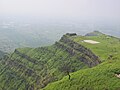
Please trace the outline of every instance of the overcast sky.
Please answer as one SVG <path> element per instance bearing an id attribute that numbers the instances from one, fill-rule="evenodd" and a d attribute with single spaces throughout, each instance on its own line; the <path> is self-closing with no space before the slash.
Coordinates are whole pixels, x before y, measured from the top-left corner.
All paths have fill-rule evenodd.
<path id="1" fill-rule="evenodd" d="M 26 15 L 30 16 L 47 17 L 55 17 L 59 18 L 62 17 L 79 18 L 86 18 L 90 19 L 97 18 L 101 19 L 102 17 L 103 19 L 105 18 L 109 19 L 120 20 L 120 0 L 0 0 L 0 14 L 3 15 Z"/>

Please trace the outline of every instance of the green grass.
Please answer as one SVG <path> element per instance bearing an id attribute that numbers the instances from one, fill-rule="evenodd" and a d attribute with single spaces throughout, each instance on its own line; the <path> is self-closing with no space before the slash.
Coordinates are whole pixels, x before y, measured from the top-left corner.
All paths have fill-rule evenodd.
<path id="1" fill-rule="evenodd" d="M 52 83 L 51 83 L 44 88 L 43 90 L 120 90 L 120 78 L 117 78 L 115 75 L 115 73 L 120 73 L 120 39 L 115 37 L 110 36 L 103 34 L 99 34 L 96 36 L 77 36 L 69 37 L 69 38 L 78 43 L 86 47 L 92 51 L 94 53 L 101 59 L 103 63 L 95 67 L 87 69 L 76 71 L 78 72 L 71 73 L 71 80 L 68 79 L 68 76 L 64 77 L 62 80 Z M 101 43 L 96 44 L 92 44 L 84 42 L 82 41 L 85 40 L 93 40 L 99 42 Z M 112 56 L 111 58 L 109 57 Z"/>
<path id="2" fill-rule="evenodd" d="M 72 37 L 73 40 L 78 43 L 88 48 L 94 53 L 98 56 L 99 56 L 102 61 L 108 60 L 108 58 L 110 55 L 114 56 L 110 59 L 120 59 L 119 55 L 120 57 L 120 39 L 110 36 L 106 35 L 102 34 L 104 35 L 96 36 L 82 36 Z M 92 44 L 84 42 L 81 42 L 84 40 L 92 40 L 100 42 L 101 43 L 96 44 Z"/>
<path id="3" fill-rule="evenodd" d="M 115 60 L 113 61 L 107 61 L 93 68 L 88 69 L 80 70 L 74 73 L 71 73 L 71 80 L 68 79 L 68 76 L 65 77 L 61 80 L 50 84 L 42 90 L 120 90 L 120 78 L 117 78 L 115 75 L 116 72 L 119 72 L 120 74 L 120 62 L 119 60 Z"/>
<path id="4" fill-rule="evenodd" d="M 63 79 L 61 78 L 67 74 L 63 72 L 58 69 L 66 63 L 70 64 L 71 68 L 71 73 L 73 69 L 75 71 L 76 71 L 80 69 L 88 68 L 88 66 L 86 65 L 77 58 L 79 54 L 77 55 L 72 56 L 67 52 L 63 49 L 56 46 L 57 45 L 53 45 L 51 46 L 46 47 L 32 48 L 21 48 L 14 50 L 19 52 L 19 54 L 15 52 L 12 54 L 8 60 L 3 60 L 0 62 L 6 63 L 8 64 L 2 64 L 4 65 L 0 66 L 2 74 L 1 72 L 0 77 L 0 88 L 6 89 L 8 90 L 12 90 L 16 89 L 21 90 L 26 90 L 27 87 L 30 88 L 32 84 L 35 90 L 38 88 L 40 88 L 46 86 L 49 82 L 56 81 L 61 79 Z M 28 73 L 27 75 L 28 70 L 32 70 L 33 73 L 29 75 Z M 4 66 L 6 70 L 4 72 Z M 22 65 L 22 67 L 18 67 L 21 65 Z M 36 82 L 36 81 L 39 83 L 38 85 Z M 38 63 L 34 63 L 34 61 L 36 62 Z M 10 62 L 11 60 L 11 64 Z M 14 89 L 13 87 L 14 85 Z M 8 81 L 10 82 L 7 82 Z"/>
<path id="5" fill-rule="evenodd" d="M 72 37 L 64 35 L 63 41 L 59 41 L 58 44 L 60 45 L 55 44 L 50 46 L 34 48 L 19 48 L 15 50 L 15 52 L 10 55 L 8 59 L 3 60 L 2 58 L 0 61 L 0 90 L 29 90 L 33 88 L 36 90 L 46 86 L 49 82 L 50 84 L 44 89 L 47 90 L 69 90 L 67 89 L 74 90 L 117 90 L 118 87 L 119 89 L 120 84 L 119 79 L 115 76 L 115 72 L 120 72 L 120 50 L 120 39 L 102 34 L 98 34 L 98 36 L 72 36 Z M 93 68 L 88 69 L 88 65 L 79 59 L 83 56 L 87 58 L 87 61 L 94 61 L 83 52 L 76 50 L 73 46 L 78 46 L 74 45 L 74 42 L 78 42 L 76 43 L 83 45 L 87 51 L 89 51 L 88 49 L 89 49 L 96 55 L 103 61 L 103 63 Z M 68 80 L 68 77 L 64 71 L 60 70 L 64 65 L 69 65 L 70 67 L 71 76 L 71 80 Z M 95 44 L 91 44 L 83 42 L 80 42 L 84 40 L 94 40 L 99 42 L 101 43 Z M 70 54 L 73 50 L 75 54 Z M 79 44 L 78 47 L 76 48 L 79 49 Z M 69 39 L 73 39 L 69 41 Z M 112 58 L 109 57 L 112 56 Z M 86 47 L 88 48 L 87 50 Z"/>

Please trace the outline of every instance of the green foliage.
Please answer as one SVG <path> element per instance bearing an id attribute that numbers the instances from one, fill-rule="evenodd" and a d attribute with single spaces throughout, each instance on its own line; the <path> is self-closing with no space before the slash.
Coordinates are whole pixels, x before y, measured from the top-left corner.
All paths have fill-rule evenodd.
<path id="1" fill-rule="evenodd" d="M 65 72 L 58 69 L 65 63 L 68 62 L 70 67 L 70 72 L 76 71 L 82 69 L 89 67 L 83 63 L 79 59 L 78 61 L 77 55 L 71 56 L 73 55 L 69 54 L 70 53 L 64 50 L 66 49 L 62 48 L 57 47 L 59 46 L 53 45 L 52 46 L 35 48 L 22 48 L 16 49 L 14 53 L 12 54 L 11 55 L 9 59 L 5 60 L 5 61 L 6 64 L 1 65 L 4 67 L 1 67 L 0 81 L 0 87 L 8 90 L 12 90 L 17 89 L 22 90 L 26 90 L 26 88 L 33 88 L 35 89 L 45 87 L 48 83 L 62 79 L 62 77 L 66 75 L 67 74 L 63 73 Z M 2 61 L 3 63 L 4 61 L 4 60 Z M 5 67 L 5 71 L 4 69 Z"/>
<path id="2" fill-rule="evenodd" d="M 113 57 L 111 58 L 112 60 L 116 59 L 120 59 L 119 55 L 120 57 L 120 39 L 112 36 L 105 35 L 103 34 L 104 35 L 94 36 L 82 36 L 72 37 L 72 38 L 74 41 L 79 43 L 80 44 L 81 44 L 89 49 L 93 52 L 98 56 L 99 56 L 99 58 L 103 61 L 107 60 L 111 54 Z M 99 42 L 101 43 L 95 44 L 90 44 L 82 41 L 84 40 L 94 40 Z"/>
<path id="3" fill-rule="evenodd" d="M 88 69 L 80 70 L 74 73 L 71 73 L 71 80 L 68 79 L 68 76 L 65 77 L 61 80 L 50 84 L 42 90 L 119 90 L 120 88 L 120 81 L 119 81 L 120 79 L 115 76 L 115 73 L 118 72 L 120 73 L 120 62 L 119 60 L 115 60 L 113 61 L 107 61 L 93 68 Z"/>
<path id="4" fill-rule="evenodd" d="M 120 57 L 119 58 L 120 53 L 119 48 L 120 50 L 120 39 L 102 34 L 95 36 L 70 36 L 64 35 L 59 42 L 57 42 L 53 45 L 44 47 L 32 48 L 19 48 L 14 51 L 10 56 L 3 60 L 2 58 L 0 61 L 0 89 L 3 90 L 37 90 L 45 87 L 46 86 L 45 90 L 69 90 L 67 89 L 74 90 L 106 90 L 104 89 L 113 90 L 119 88 L 120 84 L 117 77 L 115 77 L 115 74 L 119 73 Z M 89 40 L 87 39 L 94 40 L 99 42 L 101 43 L 95 44 L 93 44 L 95 45 L 87 43 L 81 41 L 85 40 Z M 64 72 L 68 72 L 69 71 L 71 78 L 69 81 L 67 74 Z M 100 58 L 104 62 L 98 66 Z M 89 68 L 91 64 L 91 67 L 96 66 L 96 67 L 88 69 Z M 96 57 L 99 56 L 99 58 Z"/>
<path id="5" fill-rule="evenodd" d="M 80 70 L 74 73 L 71 73 L 71 80 L 68 79 L 68 76 L 64 77 L 62 80 L 52 83 L 51 83 L 46 87 L 42 90 L 118 90 L 120 89 L 120 85 L 119 78 L 116 77 L 115 74 L 120 74 L 120 50 L 120 39 L 115 37 L 110 36 L 102 34 L 97 32 L 97 36 L 96 33 L 95 31 L 95 33 L 91 33 L 95 35 L 94 36 L 80 36 L 68 37 L 70 38 L 74 41 L 86 47 L 99 56 L 99 57 L 103 62 L 103 63 L 93 68 L 88 69 Z M 95 44 L 91 44 L 83 42 L 83 40 L 94 40 L 99 42 L 101 43 Z"/>

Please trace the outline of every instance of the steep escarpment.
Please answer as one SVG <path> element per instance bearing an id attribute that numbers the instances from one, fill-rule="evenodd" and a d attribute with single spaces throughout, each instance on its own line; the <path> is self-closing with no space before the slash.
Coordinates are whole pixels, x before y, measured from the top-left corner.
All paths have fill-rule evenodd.
<path id="1" fill-rule="evenodd" d="M 99 56 L 97 56 L 90 50 L 84 46 L 76 42 L 73 41 L 73 39 L 72 41 L 68 35 L 64 35 L 61 39 L 60 42 L 56 43 L 57 45 L 63 48 L 67 48 L 65 49 L 70 53 L 74 55 L 77 54 L 75 52 L 81 53 L 82 54 L 82 58 L 80 55 L 79 59 L 90 67 L 96 66 L 96 65 L 100 64 L 100 59 L 97 57 Z M 67 47 L 71 47 L 69 48 L 63 47 L 66 45 Z M 65 43 L 65 45 L 63 44 L 61 43 Z"/>
<path id="2" fill-rule="evenodd" d="M 67 75 L 67 72 L 73 72 L 83 69 L 96 66 L 97 65 L 100 63 L 100 59 L 91 51 L 85 47 L 71 40 L 71 37 L 74 37 L 75 33 L 74 35 L 69 35 L 67 34 L 62 37 L 60 41 L 55 43 L 54 45 L 46 47 L 32 48 L 26 48 L 16 49 L 10 56 L 3 60 L 0 60 L 0 89 L 3 90 L 37 90 L 44 87 L 49 83 L 52 82 L 57 81 L 63 78 L 63 76 Z M 66 68 L 63 67 L 66 66 Z"/>
<path id="3" fill-rule="evenodd" d="M 91 57 L 91 54 L 94 61 L 95 62 L 96 62 L 94 59 L 95 57 L 97 61 L 97 55 L 102 61 L 102 63 L 92 68 L 88 68 L 83 70 L 79 70 L 70 74 L 71 76 L 71 80 L 67 79 L 69 78 L 65 76 L 63 79 L 49 84 L 43 89 L 41 90 L 120 90 L 120 39 L 112 36 L 103 34 L 97 31 L 89 33 L 85 36 L 79 36 L 69 37 L 68 39 L 68 36 L 64 37 L 63 38 L 61 42 L 67 41 L 66 42 L 68 47 L 70 45 L 73 47 L 74 47 L 74 44 L 70 44 L 73 43 L 71 40 L 75 42 L 76 43 L 78 43 L 79 47 L 82 46 L 82 49 L 81 52 L 84 51 L 83 54 L 84 54 L 88 57 Z M 88 48 L 84 50 L 83 46 L 84 47 Z M 96 55 L 94 56 L 93 54 L 95 53 Z M 90 42 L 85 42 L 88 41 Z M 69 39 L 70 37 L 70 40 Z"/>

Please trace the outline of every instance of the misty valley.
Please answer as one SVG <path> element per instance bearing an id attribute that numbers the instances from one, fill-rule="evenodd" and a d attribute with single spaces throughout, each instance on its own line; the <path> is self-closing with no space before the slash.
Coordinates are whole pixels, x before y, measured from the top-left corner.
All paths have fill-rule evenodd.
<path id="1" fill-rule="evenodd" d="M 91 23 L 85 22 L 83 23 L 78 21 L 62 20 L 51 20 L 41 19 L 39 18 L 34 21 L 29 21 L 34 19 L 25 19 L 25 17 L 21 19 L 21 17 L 17 17 L 17 20 L 16 17 L 2 17 L 4 18 L 0 18 L 0 51 L 7 52 L 12 52 L 16 49 L 14 48 L 25 47 L 34 47 L 45 46 L 53 44 L 55 41 L 59 40 L 62 35 L 66 33 L 70 33 L 74 32 L 80 34 L 80 35 L 84 35 L 89 32 L 96 31 L 94 30 L 100 31 L 107 34 L 112 35 L 119 37 L 120 36 L 119 29 L 120 29 L 119 24 L 113 25 L 112 23 L 112 25 L 107 22 L 108 23 Z M 113 31 L 115 30 L 116 32 Z"/>

